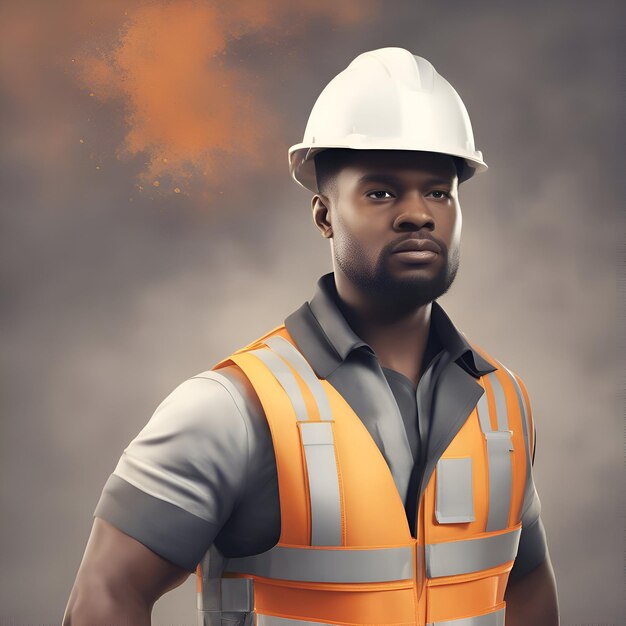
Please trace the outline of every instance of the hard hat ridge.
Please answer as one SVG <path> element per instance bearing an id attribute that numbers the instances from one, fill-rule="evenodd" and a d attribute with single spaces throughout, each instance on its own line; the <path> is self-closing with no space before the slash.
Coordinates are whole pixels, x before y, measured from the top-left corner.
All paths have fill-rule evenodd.
<path id="1" fill-rule="evenodd" d="M 360 63 L 370 58 L 375 59 L 381 64 L 390 79 L 403 83 L 407 88 L 417 90 L 432 91 L 434 81 L 435 69 L 429 61 L 412 53 L 405 49 L 397 47 L 388 47 L 362 53 L 351 62 L 348 68 L 356 63 Z"/>

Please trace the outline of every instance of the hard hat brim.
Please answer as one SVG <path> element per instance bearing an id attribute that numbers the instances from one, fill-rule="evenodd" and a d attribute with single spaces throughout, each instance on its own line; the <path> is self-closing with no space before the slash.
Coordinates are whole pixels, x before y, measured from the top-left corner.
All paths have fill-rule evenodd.
<path id="1" fill-rule="evenodd" d="M 289 169 L 292 178 L 302 187 L 314 193 L 319 193 L 317 186 L 314 157 L 318 153 L 328 149 L 341 148 L 360 150 L 403 150 L 421 152 L 430 152 L 463 158 L 467 166 L 466 172 L 459 182 L 463 182 L 472 178 L 475 174 L 484 172 L 489 168 L 483 160 L 481 151 L 465 152 L 454 149 L 446 150 L 439 147 L 430 149 L 426 147 L 417 150 L 413 147 L 389 143 L 376 142 L 376 146 L 358 146 L 342 144 L 315 146 L 303 143 L 293 145 L 288 151 Z"/>

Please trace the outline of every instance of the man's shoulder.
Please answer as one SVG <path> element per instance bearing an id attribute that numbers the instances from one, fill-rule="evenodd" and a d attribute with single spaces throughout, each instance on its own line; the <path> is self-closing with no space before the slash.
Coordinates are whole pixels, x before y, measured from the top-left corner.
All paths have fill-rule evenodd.
<path id="1" fill-rule="evenodd" d="M 247 406 L 238 389 L 232 382 L 232 377 L 224 373 L 207 370 L 189 377 L 178 384 L 165 395 L 142 430 L 141 436 L 154 436 L 158 433 L 170 435 L 175 432 L 178 440 L 182 440 L 184 433 L 191 437 L 206 438 L 236 427 L 245 435 L 242 421 L 246 422 Z"/>
<path id="2" fill-rule="evenodd" d="M 205 393 L 206 397 L 215 397 L 220 396 L 225 401 L 230 403 L 245 417 L 264 412 L 254 389 L 248 378 L 236 364 L 232 362 L 221 367 L 217 370 L 211 369 L 196 374 L 184 382 L 197 381 L 204 381 L 206 386 Z"/>
<path id="3" fill-rule="evenodd" d="M 246 375 L 236 364 L 232 363 L 222 367 L 218 370 L 206 370 L 191 377 L 184 384 L 202 385 L 195 388 L 196 397 L 195 401 L 199 406 L 203 433 L 214 440 L 222 438 L 241 438 L 240 426 L 243 425 L 248 453 L 249 465 L 257 468 L 265 466 L 273 453 L 272 442 L 269 427 L 261 401 Z"/>
<path id="4" fill-rule="evenodd" d="M 223 358 L 212 366 L 212 371 L 218 370 L 221 372 L 228 366 L 234 365 L 234 362 L 231 357 L 249 351 L 262 347 L 265 341 L 272 336 L 279 335 L 289 339 L 289 332 L 288 332 L 284 322 L 283 322 L 241 347 L 235 350 L 229 355 Z"/>
<path id="5" fill-rule="evenodd" d="M 231 352 L 208 369 L 195 374 L 178 385 L 163 402 L 160 409 L 169 404 L 188 413 L 199 409 L 201 413 L 227 420 L 236 413 L 243 417 L 245 423 L 254 429 L 265 422 L 265 413 L 256 391 L 248 378 L 231 357 L 262 347 L 267 339 L 273 336 L 281 336 L 291 339 L 286 327 L 283 322 Z"/>

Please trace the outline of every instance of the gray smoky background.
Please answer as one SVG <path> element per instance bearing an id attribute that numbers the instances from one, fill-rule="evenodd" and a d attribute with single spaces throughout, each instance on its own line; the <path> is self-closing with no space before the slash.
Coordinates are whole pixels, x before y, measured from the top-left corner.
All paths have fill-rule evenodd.
<path id="1" fill-rule="evenodd" d="M 453 286 L 440 302 L 463 333 L 523 377 L 529 392 L 538 435 L 534 472 L 557 582 L 563 624 L 623 624 L 624 507 L 623 298 L 624 226 L 622 145 L 624 4 L 616 2 L 306 1 L 206 2 L 4 1 L 0 10 L 2 287 L 1 547 L 0 624 L 59 624 L 83 553 L 101 489 L 125 447 L 174 387 L 280 323 L 313 293 L 317 277 L 332 269 L 328 242 L 314 229 L 309 194 L 288 177 L 287 148 L 301 140 L 308 114 L 321 89 L 360 52 L 398 45 L 428 59 L 456 88 L 469 110 L 477 143 L 491 169 L 460 187 L 463 227 L 461 268 Z M 195 624 L 194 576 L 155 604 L 153 624 Z"/>

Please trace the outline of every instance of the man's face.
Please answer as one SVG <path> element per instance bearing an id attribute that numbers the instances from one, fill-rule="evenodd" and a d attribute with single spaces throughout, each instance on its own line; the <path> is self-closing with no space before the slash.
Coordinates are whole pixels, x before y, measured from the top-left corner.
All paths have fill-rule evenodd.
<path id="1" fill-rule="evenodd" d="M 433 301 L 447 291 L 453 282 L 459 266 L 462 216 L 458 200 L 458 179 L 453 159 L 447 155 L 410 151 L 364 151 L 357 151 L 353 160 L 342 168 L 337 176 L 335 198 L 329 199 L 328 226 L 327 236 L 331 236 L 334 260 L 339 269 L 363 292 L 379 298 L 392 299 L 396 306 L 415 307 Z M 433 242 L 438 251 L 431 255 L 395 252 L 396 246 L 408 240 Z M 315 222 L 322 227 L 318 215 Z"/>

